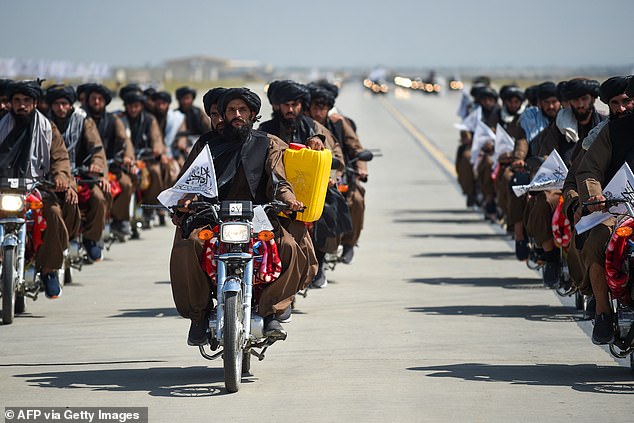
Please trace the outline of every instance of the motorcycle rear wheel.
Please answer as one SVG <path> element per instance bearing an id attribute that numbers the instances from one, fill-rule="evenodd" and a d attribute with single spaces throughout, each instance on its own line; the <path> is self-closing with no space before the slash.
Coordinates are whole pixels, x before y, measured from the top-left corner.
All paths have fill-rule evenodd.
<path id="1" fill-rule="evenodd" d="M 241 291 L 237 292 L 227 292 L 224 303 L 223 354 L 225 386 L 228 392 L 233 393 L 238 391 L 240 385 L 242 372 L 243 358 L 242 327 L 243 317 L 242 298 Z"/>
<path id="2" fill-rule="evenodd" d="M 3 262 L 1 278 L 2 280 L 2 320 L 3 324 L 11 324 L 14 318 L 16 302 L 15 282 L 16 271 L 15 273 L 16 264 L 15 253 L 16 251 L 15 247 L 8 247 L 3 250 Z"/>

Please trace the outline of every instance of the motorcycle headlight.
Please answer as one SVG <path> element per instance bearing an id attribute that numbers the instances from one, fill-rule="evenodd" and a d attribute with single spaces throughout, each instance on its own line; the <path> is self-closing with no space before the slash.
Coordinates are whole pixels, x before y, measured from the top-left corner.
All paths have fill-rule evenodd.
<path id="1" fill-rule="evenodd" d="M 2 194 L 0 201 L 0 209 L 4 211 L 8 211 L 15 212 L 23 209 L 24 205 L 24 200 L 23 196 L 15 194 Z"/>
<path id="2" fill-rule="evenodd" d="M 220 241 L 227 243 L 245 243 L 249 241 L 251 236 L 249 225 L 247 223 L 237 222 L 233 222 L 229 223 L 225 223 L 221 225 L 220 236 Z"/>

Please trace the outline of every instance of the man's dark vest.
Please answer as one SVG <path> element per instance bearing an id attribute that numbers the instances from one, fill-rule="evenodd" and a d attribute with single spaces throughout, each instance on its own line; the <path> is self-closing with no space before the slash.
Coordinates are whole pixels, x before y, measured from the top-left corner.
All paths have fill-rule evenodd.
<path id="1" fill-rule="evenodd" d="M 187 112 L 183 112 L 182 110 L 178 109 L 180 111 L 185 115 L 185 119 L 187 128 L 187 133 L 190 135 L 198 135 L 202 134 L 206 132 L 206 128 L 203 128 L 201 116 L 202 116 L 202 112 L 198 107 L 193 107 Z"/>
<path id="2" fill-rule="evenodd" d="M 134 147 L 137 151 L 144 148 L 152 148 L 149 135 L 151 124 L 151 116 L 147 111 L 142 111 L 138 117 L 139 121 L 133 127 L 130 122 L 128 117 L 124 112 L 120 117 L 125 127 L 130 130 L 130 137 Z"/>
<path id="3" fill-rule="evenodd" d="M 104 113 L 99 119 L 97 126 L 98 131 L 104 146 L 105 152 L 107 159 L 111 159 L 115 156 L 118 151 L 115 150 L 116 146 L 116 138 L 114 122 L 115 122 L 115 116 L 111 113 Z"/>
<path id="4" fill-rule="evenodd" d="M 241 154 L 240 165 L 238 169 L 242 168 L 246 178 L 252 198 L 255 204 L 262 204 L 270 200 L 264 194 L 266 189 L 267 179 L 263 177 L 265 174 L 265 165 L 268 153 L 270 143 L 267 133 L 257 130 L 253 130 L 250 137 L 245 143 L 241 150 Z M 213 156 L 214 155 L 213 142 L 219 135 L 210 131 L 205 134 L 200 138 L 199 142 L 206 142 L 209 146 Z M 228 187 L 223 188 L 218 186 L 220 192 L 226 192 Z"/>

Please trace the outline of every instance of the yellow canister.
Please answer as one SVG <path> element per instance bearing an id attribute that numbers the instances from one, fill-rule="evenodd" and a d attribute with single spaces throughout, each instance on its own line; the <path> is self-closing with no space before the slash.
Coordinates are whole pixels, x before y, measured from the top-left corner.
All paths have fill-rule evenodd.
<path id="1" fill-rule="evenodd" d="M 332 161 L 332 156 L 331 151 L 326 149 L 319 151 L 312 150 L 305 148 L 301 145 L 291 144 L 291 147 L 284 151 L 284 163 L 287 179 L 293 188 L 296 198 L 306 206 L 304 212 L 297 212 L 297 219 L 306 222 L 312 222 L 319 219 L 323 211 Z"/>

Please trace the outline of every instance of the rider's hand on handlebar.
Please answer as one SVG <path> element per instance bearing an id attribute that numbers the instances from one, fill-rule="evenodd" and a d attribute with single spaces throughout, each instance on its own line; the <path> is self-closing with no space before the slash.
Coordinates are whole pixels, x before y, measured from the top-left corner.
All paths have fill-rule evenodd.
<path id="1" fill-rule="evenodd" d="M 196 201 L 198 195 L 194 194 L 185 194 L 182 198 L 178 200 L 176 210 L 177 210 L 184 213 L 189 212 L 188 206 L 192 203 L 190 202 Z"/>
<path id="2" fill-rule="evenodd" d="M 605 210 L 606 208 L 605 202 L 606 198 L 602 195 L 596 195 L 598 196 L 593 196 L 589 198 L 587 202 L 589 203 L 592 202 L 596 202 L 600 204 L 595 204 L 586 206 L 588 211 L 592 212 Z"/>
<path id="3" fill-rule="evenodd" d="M 103 173 L 103 169 L 99 166 L 95 164 L 91 164 L 89 168 L 89 172 L 95 174 L 101 174 Z"/>
<path id="4" fill-rule="evenodd" d="M 304 204 L 300 201 L 296 200 L 292 200 L 287 203 L 288 205 L 288 211 L 301 211 L 305 209 L 305 208 Z"/>
<path id="5" fill-rule="evenodd" d="M 55 186 L 54 191 L 58 192 L 62 192 L 68 190 L 69 186 L 69 182 L 63 176 L 59 175 L 55 176 L 53 181 Z"/>
<path id="6" fill-rule="evenodd" d="M 66 190 L 65 199 L 66 203 L 70 204 L 71 205 L 77 205 L 78 203 L 78 195 L 76 191 L 75 190 L 71 188 Z"/>
<path id="7" fill-rule="evenodd" d="M 107 176 L 105 176 L 100 179 L 99 185 L 103 192 L 109 194 L 111 191 L 111 186 Z"/>

